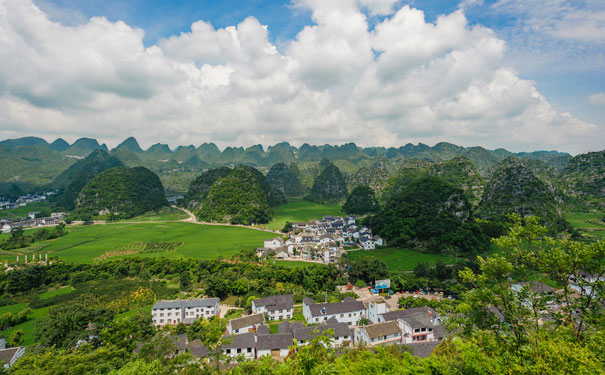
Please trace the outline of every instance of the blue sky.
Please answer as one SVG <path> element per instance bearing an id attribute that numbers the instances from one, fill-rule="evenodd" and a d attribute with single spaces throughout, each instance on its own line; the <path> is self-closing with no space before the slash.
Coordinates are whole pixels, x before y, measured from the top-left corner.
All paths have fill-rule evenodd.
<path id="1" fill-rule="evenodd" d="M 605 132 L 605 2 L 597 0 L 381 0 L 173 0 L 24 0 L 0 2 L 9 18 L 0 18 L 0 30 L 8 43 L 0 43 L 0 138 L 28 135 L 74 139 L 81 136 L 95 136 L 111 145 L 132 134 L 148 145 L 163 140 L 172 145 L 213 141 L 227 145 L 269 144 L 280 141 L 319 143 L 353 141 L 365 145 L 396 145 L 407 143 L 449 141 L 467 146 L 504 147 L 517 151 L 556 148 L 574 153 L 602 148 Z"/>

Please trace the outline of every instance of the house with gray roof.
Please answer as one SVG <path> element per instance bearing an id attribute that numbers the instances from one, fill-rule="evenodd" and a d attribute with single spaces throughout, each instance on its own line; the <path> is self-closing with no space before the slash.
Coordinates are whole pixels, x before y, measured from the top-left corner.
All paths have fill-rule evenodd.
<path id="1" fill-rule="evenodd" d="M 356 300 L 350 297 L 346 297 L 342 302 L 336 303 L 315 303 L 311 298 L 303 298 L 303 314 L 307 323 L 309 324 L 325 322 L 332 318 L 336 319 L 339 323 L 346 323 L 349 325 L 356 325 L 360 319 L 367 316 L 366 309 L 364 303 Z"/>
<path id="2" fill-rule="evenodd" d="M 231 341 L 228 343 L 221 346 L 221 350 L 223 351 L 224 355 L 236 358 L 240 356 L 247 360 L 251 360 L 256 358 L 256 335 L 252 332 L 247 333 L 243 333 L 234 335 L 231 336 Z"/>
<path id="3" fill-rule="evenodd" d="M 258 326 L 265 323 L 265 318 L 263 314 L 253 314 L 247 316 L 230 320 L 227 325 L 227 329 L 230 334 L 237 334 L 241 333 L 254 332 Z"/>
<path id="4" fill-rule="evenodd" d="M 403 343 L 425 342 L 435 341 L 435 331 L 436 327 L 441 326 L 436 310 L 429 307 L 416 307 L 403 310 L 397 310 L 378 315 L 379 322 L 383 322 L 394 321 L 398 324 L 403 335 L 402 339 Z"/>
<path id="5" fill-rule="evenodd" d="M 6 370 L 13 365 L 20 357 L 24 355 L 26 347 L 15 347 L 13 348 L 6 348 L 0 349 L 0 361 L 3 365 Z"/>
<path id="6" fill-rule="evenodd" d="M 294 339 L 299 346 L 303 346 L 308 345 L 311 340 L 316 337 L 323 334 L 328 331 L 330 335 L 330 339 L 332 347 L 337 347 L 350 346 L 353 341 L 353 333 L 350 329 L 348 323 L 339 323 L 336 319 L 332 318 L 318 326 L 312 326 L 306 327 L 299 323 L 296 327 L 293 323 L 291 327 Z"/>
<path id="7" fill-rule="evenodd" d="M 151 311 L 153 324 L 158 327 L 170 324 L 176 325 L 181 322 L 185 324 L 189 324 L 203 317 L 207 319 L 220 313 L 219 304 L 220 300 L 217 298 L 207 298 L 205 299 L 173 300 L 160 300 L 154 304 Z"/>
<path id="8" fill-rule="evenodd" d="M 259 335 L 256 337 L 257 341 L 256 345 L 257 351 L 257 358 L 259 358 L 267 355 L 275 358 L 286 357 L 289 353 L 290 347 L 294 345 L 292 333 L 277 333 L 279 334 Z"/>
<path id="9" fill-rule="evenodd" d="M 402 332 L 397 321 L 385 321 L 387 322 L 377 323 L 365 326 L 362 326 L 355 330 L 355 341 L 358 345 L 362 343 L 368 346 L 373 346 L 400 343 L 402 342 Z"/>
<path id="10" fill-rule="evenodd" d="M 270 321 L 288 319 L 292 319 L 294 312 L 294 304 L 293 297 L 290 293 L 289 295 L 275 295 L 258 299 L 252 301 L 252 312 L 258 314 L 267 314 Z"/>

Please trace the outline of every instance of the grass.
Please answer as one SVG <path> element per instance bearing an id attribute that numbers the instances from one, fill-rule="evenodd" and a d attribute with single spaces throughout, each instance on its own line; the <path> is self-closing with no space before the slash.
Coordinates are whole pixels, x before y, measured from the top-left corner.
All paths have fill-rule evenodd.
<path id="1" fill-rule="evenodd" d="M 352 251 L 347 253 L 350 260 L 356 260 L 365 257 L 373 256 L 380 259 L 385 262 L 389 270 L 398 271 L 412 271 L 417 264 L 424 263 L 434 264 L 439 260 L 446 264 L 452 264 L 457 262 L 456 258 L 451 256 L 420 252 L 415 250 L 391 248 L 383 248 L 379 249 L 366 251 L 364 250 Z"/>
<path id="2" fill-rule="evenodd" d="M 55 289 L 53 289 L 39 294 L 40 299 L 48 299 L 55 296 L 67 294 L 75 290 L 76 289 L 71 286 L 68 286 Z"/>
<path id="3" fill-rule="evenodd" d="M 165 207 L 158 210 L 145 213 L 144 215 L 135 217 L 124 221 L 126 222 L 161 221 L 178 221 L 186 219 L 189 217 L 187 214 L 180 210 L 172 207 Z"/>
<path id="4" fill-rule="evenodd" d="M 12 255 L 6 255 L 6 251 L 0 255 L 0 259 L 14 260 L 17 254 L 27 254 L 44 252 L 73 263 L 91 263 L 96 258 L 110 251 L 135 242 L 184 242 L 175 252 L 161 252 L 141 253 L 126 255 L 120 257 L 134 256 L 178 258 L 185 257 L 201 259 L 212 259 L 220 257 L 228 257 L 240 251 L 262 247 L 264 239 L 273 238 L 274 234 L 247 228 L 223 226 L 202 225 L 182 222 L 172 223 L 146 223 L 142 224 L 128 223 L 118 223 L 102 225 L 78 226 L 70 227 L 67 235 L 55 240 L 40 242 L 29 248 L 19 249 Z"/>
<path id="5" fill-rule="evenodd" d="M 51 211 L 51 207 L 50 203 L 46 202 L 36 202 L 34 203 L 30 203 L 23 207 L 19 207 L 9 210 L 0 210 L 0 218 L 8 218 L 13 219 L 22 218 L 26 218 L 29 212 L 34 212 Z"/>
<path id="6" fill-rule="evenodd" d="M 10 337 L 11 333 L 16 330 L 22 330 L 24 334 L 23 336 L 24 340 L 24 345 L 28 346 L 34 344 L 34 337 L 35 325 L 37 321 L 43 318 L 48 316 L 48 314 L 50 307 L 42 307 L 44 308 L 34 309 L 31 315 L 29 316 L 30 320 L 0 332 L 0 336 L 7 338 Z M 24 305 L 23 303 L 18 305 Z M 16 304 L 11 306 L 17 306 Z"/>
<path id="7" fill-rule="evenodd" d="M 604 212 L 569 212 L 564 214 L 565 218 L 573 227 L 577 229 L 586 237 L 591 240 L 605 240 L 605 223 L 600 220 L 605 216 Z"/>
<path id="8" fill-rule="evenodd" d="M 27 307 L 27 303 L 18 303 L 20 304 L 15 304 L 11 305 L 3 306 L 0 307 L 0 315 L 8 313 L 16 314 L 22 310 L 26 307 Z"/>
<path id="9" fill-rule="evenodd" d="M 144 312 L 151 313 L 151 306 L 152 308 L 151 304 L 150 306 L 141 307 L 132 309 L 123 313 L 117 315 L 115 319 L 124 319 L 129 318 L 133 316 L 142 311 Z"/>
<path id="10" fill-rule="evenodd" d="M 317 263 L 306 262 L 300 261 L 293 261 L 279 260 L 275 260 L 275 264 L 281 266 L 283 266 L 289 268 L 303 268 Z"/>
<path id="11" fill-rule="evenodd" d="M 260 226 L 274 230 L 279 230 L 283 228 L 287 221 L 292 222 L 307 222 L 313 219 L 320 219 L 326 215 L 338 216 L 344 214 L 341 210 L 341 204 L 322 204 L 306 201 L 301 198 L 291 198 L 288 203 L 279 206 L 274 208 L 275 219 L 268 224 Z"/>

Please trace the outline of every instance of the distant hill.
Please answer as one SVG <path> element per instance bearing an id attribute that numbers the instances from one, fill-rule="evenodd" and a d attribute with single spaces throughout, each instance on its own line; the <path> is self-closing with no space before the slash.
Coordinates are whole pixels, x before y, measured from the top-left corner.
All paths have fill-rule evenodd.
<path id="1" fill-rule="evenodd" d="M 232 169 L 225 167 L 218 168 L 209 170 L 203 173 L 190 184 L 188 192 L 184 197 L 181 203 L 183 207 L 193 211 L 197 211 L 201 209 L 203 202 L 206 198 L 211 187 L 216 181 L 229 175 Z"/>
<path id="2" fill-rule="evenodd" d="M 143 152 L 143 151 L 139 145 L 138 141 L 133 137 L 129 137 L 117 146 L 116 145 L 116 149 L 120 150 L 123 149 L 127 149 L 132 152 L 134 153 L 138 153 Z"/>
<path id="3" fill-rule="evenodd" d="M 39 145 L 47 146 L 48 144 L 44 139 L 36 137 L 24 137 L 22 138 L 5 140 L 0 142 L 0 144 L 10 149 L 11 149 L 23 146 L 41 146 Z"/>
<path id="4" fill-rule="evenodd" d="M 107 152 L 108 150 L 106 145 L 99 145 L 96 139 L 86 138 L 80 138 L 73 143 L 69 148 L 63 151 L 63 154 L 66 155 L 80 157 L 85 157 L 95 150 L 101 149 Z"/>
<path id="5" fill-rule="evenodd" d="M 473 164 L 470 160 L 463 156 L 457 156 L 445 162 L 433 164 L 429 170 L 429 173 L 440 177 L 455 186 L 460 188 L 466 192 L 470 202 L 474 205 L 478 204 L 481 198 L 483 190 L 483 180 Z"/>
<path id="6" fill-rule="evenodd" d="M 225 176 L 226 170 L 222 169 L 206 173 L 204 179 L 197 179 L 193 182 L 197 187 L 196 199 L 202 198 L 202 203 L 197 205 L 196 216 L 206 221 L 229 222 L 239 224 L 249 225 L 257 223 L 268 223 L 274 215 L 271 208 L 272 202 L 276 203 L 277 199 L 275 192 L 271 190 L 263 175 L 252 167 L 240 166 L 230 170 Z M 194 194 L 190 188 L 190 192 L 185 199 L 187 205 L 191 206 Z M 210 184 L 210 188 L 206 191 Z"/>
<path id="7" fill-rule="evenodd" d="M 323 203 L 330 202 L 337 202 L 347 198 L 348 192 L 346 182 L 341 172 L 336 166 L 329 162 L 327 164 L 316 179 L 310 192 L 305 198 L 306 199 L 311 201 Z"/>
<path id="8" fill-rule="evenodd" d="M 558 205 L 553 194 L 544 183 L 537 178 L 531 170 L 524 165 L 522 161 L 516 158 L 510 157 L 499 164 L 486 186 L 483 196 L 478 208 L 479 217 L 495 220 L 503 220 L 505 215 L 509 213 L 516 213 L 522 216 L 539 216 L 545 220 L 545 224 L 550 227 L 561 225 L 564 221 L 561 216 Z"/>
<path id="9" fill-rule="evenodd" d="M 604 151 L 594 152 L 578 155 L 570 160 L 566 167 L 561 171 L 559 179 L 566 193 L 574 197 L 588 197 L 605 198 L 605 149 Z"/>
<path id="10" fill-rule="evenodd" d="M 128 168 L 116 167 L 104 171 L 93 178 L 81 191 L 78 195 L 73 217 L 82 219 L 90 217 L 101 216 L 118 219 L 130 218 L 161 207 L 168 205 L 161 182 L 157 175 L 143 167 Z"/>
<path id="11" fill-rule="evenodd" d="M 288 165 L 285 163 L 277 163 L 272 166 L 266 177 L 268 183 L 274 190 L 278 190 L 287 197 L 299 196 L 303 194 L 304 188 L 300 180 L 300 173 L 295 163 L 291 163 Z"/>
<path id="12" fill-rule="evenodd" d="M 378 212 L 380 208 L 374 192 L 368 185 L 360 185 L 355 187 L 343 205 L 343 211 L 349 214 L 361 215 Z"/>
<path id="13" fill-rule="evenodd" d="M 58 138 L 49 145 L 49 148 L 55 151 L 61 152 L 66 150 L 71 146 L 64 139 L 60 138 Z"/>
<path id="14" fill-rule="evenodd" d="M 56 205 L 66 210 L 70 210 L 74 208 L 76 199 L 82 188 L 97 175 L 106 170 L 111 168 L 124 166 L 122 162 L 102 149 L 96 149 L 86 157 L 76 162 L 63 172 L 50 184 L 49 188 L 61 189 L 61 193 L 53 199 Z"/>
<path id="15" fill-rule="evenodd" d="M 14 148 L 9 148 L 4 145 L 0 145 L 0 182 L 18 183 L 20 185 L 28 185 L 41 186 L 49 183 L 64 170 L 76 161 L 76 159 L 67 157 L 59 153 L 48 148 L 48 145 L 25 146 L 21 146 Z"/>
<path id="16" fill-rule="evenodd" d="M 131 168 L 137 166 L 144 166 L 144 164 L 140 157 L 128 148 L 125 147 L 120 149 L 115 148 L 111 150 L 109 154 L 114 157 L 121 161 L 124 166 Z"/>

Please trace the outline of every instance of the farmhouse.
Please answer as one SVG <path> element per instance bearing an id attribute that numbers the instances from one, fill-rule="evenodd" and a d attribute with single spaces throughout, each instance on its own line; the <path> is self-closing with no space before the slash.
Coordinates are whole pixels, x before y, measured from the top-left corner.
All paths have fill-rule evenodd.
<path id="1" fill-rule="evenodd" d="M 265 322 L 264 314 L 253 314 L 251 315 L 231 320 L 228 322 L 227 329 L 230 334 L 234 334 L 251 332 L 255 331 L 257 327 Z"/>
<path id="2" fill-rule="evenodd" d="M 255 333 L 251 332 L 249 333 L 245 333 L 233 335 L 230 343 L 225 344 L 221 346 L 221 349 L 226 356 L 235 357 L 243 356 L 246 360 L 251 360 L 256 358 L 256 338 Z"/>
<path id="3" fill-rule="evenodd" d="M 257 358 L 265 356 L 271 356 L 275 358 L 280 357 L 285 357 L 288 355 L 290 348 L 293 344 L 293 337 L 292 333 L 277 333 L 279 334 L 259 335 L 257 337 L 256 347 L 257 349 Z"/>
<path id="4" fill-rule="evenodd" d="M 284 241 L 283 238 L 279 237 L 277 237 L 272 239 L 266 240 L 264 240 L 264 247 L 267 248 L 273 249 L 277 249 L 283 246 L 284 245 Z"/>
<path id="5" fill-rule="evenodd" d="M 402 334 L 399 325 L 393 321 L 386 321 L 388 322 L 377 323 L 366 326 L 360 326 L 355 332 L 355 341 L 357 344 L 362 343 L 369 346 L 374 346 L 387 344 L 402 343 Z"/>
<path id="6" fill-rule="evenodd" d="M 440 323 L 438 319 L 436 311 L 428 307 L 417 307 L 403 310 L 398 310 L 378 315 L 379 322 L 383 322 L 396 321 L 403 335 L 403 343 L 425 342 L 435 341 L 434 331 L 436 327 L 440 327 Z"/>
<path id="7" fill-rule="evenodd" d="M 294 338 L 299 346 L 305 346 L 315 337 L 322 334 L 329 329 L 334 333 L 330 335 L 330 339 L 332 347 L 350 346 L 353 340 L 353 334 L 346 323 L 339 323 L 336 319 L 332 318 L 318 326 L 305 327 L 301 325 L 297 326 L 293 324 L 291 329 L 293 333 Z"/>
<path id="8" fill-rule="evenodd" d="M 206 299 L 176 300 L 162 300 L 155 303 L 152 308 L 152 321 L 155 326 L 163 326 L 169 324 L 177 324 L 181 322 L 185 324 L 189 324 L 202 317 L 209 318 L 219 314 L 219 298 L 208 298 Z"/>
<path id="9" fill-rule="evenodd" d="M 274 295 L 268 297 L 257 299 L 252 301 L 252 312 L 258 314 L 267 314 L 270 321 L 276 320 L 289 319 L 293 318 L 294 308 L 293 295 Z"/>
<path id="10" fill-rule="evenodd" d="M 366 310 L 363 302 L 357 301 L 350 297 L 345 298 L 341 303 L 329 303 L 317 304 L 310 298 L 307 297 L 303 299 L 303 314 L 308 324 L 324 322 L 332 318 L 341 323 L 346 323 L 349 325 L 356 325 L 360 319 L 366 316 Z"/>

